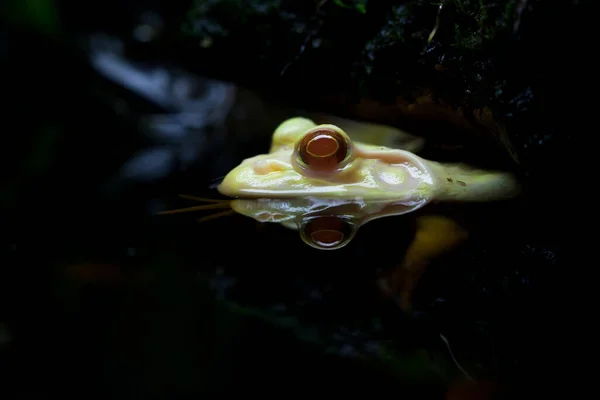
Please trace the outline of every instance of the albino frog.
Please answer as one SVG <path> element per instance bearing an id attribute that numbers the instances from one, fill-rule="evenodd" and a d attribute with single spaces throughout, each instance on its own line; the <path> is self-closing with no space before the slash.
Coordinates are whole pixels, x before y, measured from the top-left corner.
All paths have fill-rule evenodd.
<path id="1" fill-rule="evenodd" d="M 279 125 L 273 134 L 270 152 L 247 159 L 227 174 L 217 190 L 224 195 L 237 198 L 230 203 L 233 210 L 262 222 L 275 222 L 299 231 L 301 238 L 312 247 L 324 250 L 335 250 L 347 245 L 362 225 L 373 219 L 404 214 L 417 210 L 432 202 L 452 201 L 457 202 L 480 202 L 504 200 L 515 197 L 519 192 L 518 182 L 511 173 L 476 169 L 463 164 L 444 164 L 424 159 L 406 150 L 389 147 L 394 140 L 402 137 L 403 133 L 390 127 L 346 121 L 348 133 L 338 126 L 330 124 L 318 125 L 306 118 L 292 118 Z M 421 215 L 417 221 L 417 232 L 399 268 L 381 282 L 382 289 L 389 294 L 400 294 L 401 306 L 407 309 L 410 305 L 410 298 L 418 279 L 429 262 L 443 252 L 457 245 L 466 238 L 467 232 L 453 220 L 437 215 Z"/>
<path id="2" fill-rule="evenodd" d="M 270 152 L 247 159 L 227 174 L 217 190 L 224 195 L 239 198 L 231 202 L 231 207 L 237 212 L 263 222 L 277 222 L 293 229 L 300 229 L 301 237 L 311 246 L 325 250 L 339 249 L 347 244 L 360 226 L 373 219 L 404 214 L 419 209 L 433 201 L 481 202 L 509 199 L 519 194 L 518 182 L 511 173 L 479 170 L 462 164 L 443 164 L 424 159 L 408 151 L 375 144 L 394 141 L 389 136 L 401 136 L 403 132 L 387 127 L 369 124 L 360 124 L 361 139 L 373 139 L 370 144 L 351 140 L 352 132 L 346 132 L 336 125 L 326 124 L 318 125 L 306 118 L 292 118 L 282 123 L 274 132 Z M 332 227 L 317 221 L 325 217 Z"/>
<path id="3" fill-rule="evenodd" d="M 414 152 L 421 144 L 418 139 L 407 140 L 408 135 L 394 128 L 339 119 L 338 125 L 344 125 L 348 132 L 333 124 L 318 124 L 307 118 L 292 118 L 281 123 L 274 132 L 269 153 L 247 159 L 228 173 L 218 188 L 221 194 L 236 198 L 228 204 L 236 212 L 263 222 L 274 222 L 299 231 L 301 238 L 309 245 L 320 250 L 335 250 L 347 245 L 362 225 L 374 219 L 405 214 L 418 210 L 432 202 L 484 202 L 510 199 L 519 194 L 518 181 L 511 173 L 476 169 L 464 164 L 444 164 L 424 159 L 409 151 L 393 147 L 402 142 Z M 424 214 L 417 217 L 417 232 L 400 265 L 380 281 L 381 290 L 399 300 L 402 308 L 408 309 L 415 286 L 427 265 L 437 256 L 461 243 L 467 236 L 467 232 L 456 222 L 446 217 Z"/>

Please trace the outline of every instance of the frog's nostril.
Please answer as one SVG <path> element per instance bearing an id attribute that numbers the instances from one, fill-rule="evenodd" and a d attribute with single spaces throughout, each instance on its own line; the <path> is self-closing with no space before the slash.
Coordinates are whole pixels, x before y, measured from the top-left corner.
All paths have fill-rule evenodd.
<path id="1" fill-rule="evenodd" d="M 254 172 L 258 175 L 265 175 L 274 172 L 280 172 L 284 170 L 284 166 L 280 163 L 275 161 L 265 160 L 260 160 L 253 163 L 253 168 Z"/>

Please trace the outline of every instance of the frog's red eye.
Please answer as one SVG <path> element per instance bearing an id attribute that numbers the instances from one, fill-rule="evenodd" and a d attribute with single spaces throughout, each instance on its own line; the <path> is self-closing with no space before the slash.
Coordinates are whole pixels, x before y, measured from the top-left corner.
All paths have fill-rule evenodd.
<path id="1" fill-rule="evenodd" d="M 301 228 L 301 235 L 304 241 L 316 248 L 328 250 L 335 249 L 342 247 L 349 242 L 353 235 L 355 230 L 351 222 L 344 218 L 333 216 L 320 216 L 309 219 Z"/>
<path id="2" fill-rule="evenodd" d="M 309 168 L 318 171 L 331 170 L 336 168 L 347 158 L 349 150 L 349 145 L 345 137 L 341 134 L 330 128 L 322 128 L 306 134 L 298 143 L 296 149 L 299 158 L 302 163 Z"/>

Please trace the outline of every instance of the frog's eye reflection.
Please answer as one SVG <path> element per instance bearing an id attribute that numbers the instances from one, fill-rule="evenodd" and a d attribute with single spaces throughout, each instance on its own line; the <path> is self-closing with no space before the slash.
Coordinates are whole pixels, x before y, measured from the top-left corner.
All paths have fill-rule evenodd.
<path id="1" fill-rule="evenodd" d="M 347 244 L 351 239 L 355 231 L 354 225 L 347 219 L 334 216 L 321 216 L 314 217 L 306 221 L 301 227 L 300 231 L 302 239 L 311 246 L 320 249 L 331 250 L 340 248 Z"/>
<path id="2" fill-rule="evenodd" d="M 332 170 L 338 167 L 347 158 L 350 147 L 345 137 L 341 134 L 332 129 L 326 128 L 322 128 L 308 133 L 298 142 L 296 150 L 300 161 L 308 168 L 319 171 Z"/>

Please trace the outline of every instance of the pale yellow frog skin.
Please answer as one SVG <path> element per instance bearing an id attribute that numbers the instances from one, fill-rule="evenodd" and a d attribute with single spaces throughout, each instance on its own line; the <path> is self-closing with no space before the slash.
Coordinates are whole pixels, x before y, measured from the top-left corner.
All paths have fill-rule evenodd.
<path id="1" fill-rule="evenodd" d="M 443 164 L 424 159 L 408 151 L 373 143 L 385 143 L 387 137 L 403 133 L 386 127 L 364 124 L 363 131 L 371 127 L 370 137 L 362 132 L 365 138 L 372 139 L 367 143 L 352 140 L 353 132 L 346 132 L 336 125 L 326 124 L 317 125 L 307 118 L 292 118 L 282 123 L 274 132 L 269 153 L 256 156 L 245 160 L 238 166 L 228 173 L 218 188 L 221 193 L 229 197 L 294 199 L 301 198 L 339 199 L 369 201 L 382 201 L 389 204 L 418 202 L 421 206 L 430 201 L 469 201 L 476 202 L 508 199 L 517 195 L 519 190 L 517 181 L 511 173 L 478 170 L 463 164 Z M 299 145 L 303 138 L 315 132 L 337 132 L 346 142 L 348 149 L 347 156 L 338 167 L 318 172 L 301 165 Z"/>
<path id="2" fill-rule="evenodd" d="M 416 152 L 423 142 L 394 128 L 335 118 L 335 124 L 317 124 L 310 119 L 298 117 L 283 121 L 273 133 L 270 152 L 247 159 L 228 173 L 218 188 L 223 195 L 236 198 L 230 205 L 237 212 L 263 222 L 276 222 L 293 229 L 298 229 L 303 240 L 312 247 L 325 250 L 338 249 L 348 244 L 360 226 L 373 219 L 404 214 L 417 210 L 432 202 L 448 201 L 461 202 L 482 202 L 511 199 L 519 194 L 519 183 L 511 173 L 476 169 L 464 164 L 444 164 L 424 159 L 409 151 L 391 147 L 398 143 L 403 143 Z M 380 282 L 383 291 L 391 296 L 400 295 L 400 305 L 405 309 L 410 308 L 411 297 L 419 278 L 428 264 L 442 253 L 454 247 L 466 239 L 468 233 L 459 224 L 445 217 L 433 215 L 422 215 L 417 222 L 417 232 L 401 264 Z"/>

